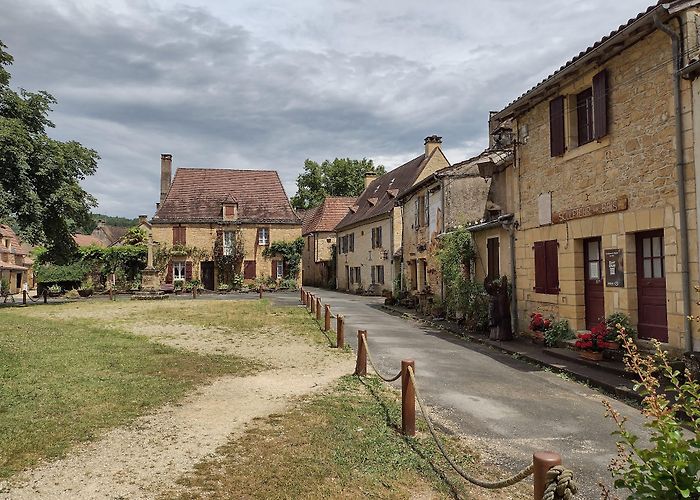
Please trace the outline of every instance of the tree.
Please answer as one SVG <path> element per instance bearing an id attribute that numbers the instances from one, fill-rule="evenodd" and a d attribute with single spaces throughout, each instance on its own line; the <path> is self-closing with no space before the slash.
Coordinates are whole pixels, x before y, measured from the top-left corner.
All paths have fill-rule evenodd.
<path id="1" fill-rule="evenodd" d="M 55 127 L 47 116 L 56 100 L 46 91 L 32 92 L 21 89 L 17 93 L 10 88 L 10 74 L 6 67 L 12 64 L 13 57 L 3 49 L 7 47 L 0 40 L 0 220 L 15 224 L 19 229 L 20 234 L 28 243 L 45 245 L 50 259 L 59 262 L 64 261 L 76 250 L 72 235 L 80 227 L 90 222 L 90 209 L 96 206 L 96 199 L 80 187 L 79 182 L 96 171 L 98 156 L 97 152 L 74 141 L 63 142 L 52 139 L 46 133 L 47 128 Z"/>
<path id="2" fill-rule="evenodd" d="M 304 209 L 319 206 L 327 196 L 345 196 L 356 197 L 360 195 L 364 189 L 364 173 L 373 173 L 379 175 L 385 174 L 385 168 L 381 165 L 375 166 L 371 159 L 354 160 L 349 158 L 336 158 L 332 161 L 326 160 L 320 164 L 309 159 L 305 161 L 304 172 L 297 177 L 297 194 L 291 200 L 293 207 L 299 209 Z"/>

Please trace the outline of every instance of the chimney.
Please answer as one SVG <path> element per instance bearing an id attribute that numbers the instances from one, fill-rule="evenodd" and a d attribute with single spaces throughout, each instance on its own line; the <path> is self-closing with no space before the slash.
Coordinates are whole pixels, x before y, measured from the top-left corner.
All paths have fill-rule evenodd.
<path id="1" fill-rule="evenodd" d="M 433 151 L 434 149 L 439 148 L 442 141 L 442 137 L 436 135 L 432 135 L 425 138 L 424 142 L 425 146 L 425 157 L 429 156 Z"/>
<path id="2" fill-rule="evenodd" d="M 161 182 L 160 203 L 162 203 L 167 195 L 170 188 L 172 175 L 172 154 L 161 154 Z"/>
<path id="3" fill-rule="evenodd" d="M 372 172 L 368 172 L 364 174 L 364 188 L 367 189 L 372 182 L 377 179 L 378 175 L 376 173 Z"/>
<path id="4" fill-rule="evenodd" d="M 142 225 L 146 223 L 147 221 L 147 215 L 139 215 L 138 218 L 138 225 Z"/>

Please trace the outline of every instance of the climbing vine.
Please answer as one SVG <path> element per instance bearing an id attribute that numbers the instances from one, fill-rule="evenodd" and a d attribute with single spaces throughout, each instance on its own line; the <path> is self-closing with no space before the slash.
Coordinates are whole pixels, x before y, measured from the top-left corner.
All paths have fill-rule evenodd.
<path id="1" fill-rule="evenodd" d="M 188 257 L 192 262 L 194 272 L 198 272 L 201 262 L 210 258 L 211 252 L 205 249 L 194 246 L 190 246 L 178 244 L 170 247 L 165 243 L 157 243 L 154 250 L 154 267 L 161 275 L 165 275 L 168 264 L 173 257 Z"/>
<path id="2" fill-rule="evenodd" d="M 282 257 L 284 263 L 284 267 L 286 271 L 285 279 L 296 279 L 299 273 L 301 265 L 301 260 L 304 243 L 304 239 L 300 237 L 291 242 L 283 241 L 272 242 L 263 252 L 263 256 L 267 258 L 278 256 Z"/>
<path id="3" fill-rule="evenodd" d="M 226 284 L 233 287 L 239 284 L 238 274 L 239 276 L 244 258 L 244 244 L 242 232 L 239 228 L 238 230 L 233 231 L 233 247 L 229 255 L 225 255 L 224 248 L 224 231 L 218 229 L 213 251 L 215 265 L 218 273 L 218 280 L 220 284 Z"/>

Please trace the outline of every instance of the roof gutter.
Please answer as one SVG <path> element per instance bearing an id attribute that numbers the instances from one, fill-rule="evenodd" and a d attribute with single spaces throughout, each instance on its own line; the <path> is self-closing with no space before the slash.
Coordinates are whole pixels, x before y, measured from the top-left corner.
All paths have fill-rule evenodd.
<path id="1" fill-rule="evenodd" d="M 688 245 L 687 229 L 688 225 L 687 220 L 684 161 L 684 145 L 682 125 L 681 80 L 682 74 L 681 70 L 682 60 L 681 35 L 662 22 L 655 13 L 654 18 L 654 25 L 671 38 L 674 66 L 674 83 L 675 130 L 677 185 L 677 190 L 679 198 L 679 212 L 680 223 L 679 232 L 681 256 L 681 273 L 684 325 L 685 352 L 693 352 L 693 345 L 691 322 L 689 318 L 690 312 L 689 250 Z M 683 29 L 679 21 L 679 31 Z"/>

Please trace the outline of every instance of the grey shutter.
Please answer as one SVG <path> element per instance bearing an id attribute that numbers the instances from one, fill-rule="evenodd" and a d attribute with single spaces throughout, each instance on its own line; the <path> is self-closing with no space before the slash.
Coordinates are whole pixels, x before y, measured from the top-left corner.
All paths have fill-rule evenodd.
<path id="1" fill-rule="evenodd" d="M 550 101 L 550 142 L 551 156 L 559 156 L 563 155 L 565 151 L 564 104 L 564 96 L 560 96 Z"/>
<path id="2" fill-rule="evenodd" d="M 607 70 L 603 70 L 593 77 L 593 86 L 592 90 L 593 96 L 594 138 L 599 139 L 608 134 L 608 123 L 607 110 L 608 100 L 607 96 L 608 92 L 608 85 Z"/>

